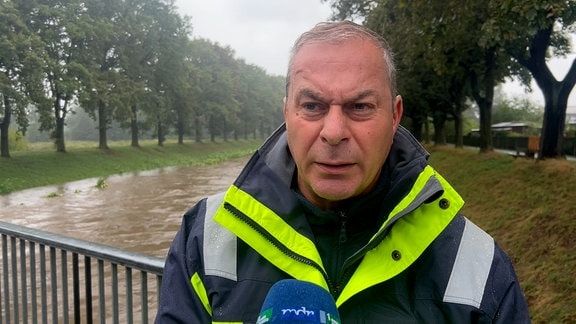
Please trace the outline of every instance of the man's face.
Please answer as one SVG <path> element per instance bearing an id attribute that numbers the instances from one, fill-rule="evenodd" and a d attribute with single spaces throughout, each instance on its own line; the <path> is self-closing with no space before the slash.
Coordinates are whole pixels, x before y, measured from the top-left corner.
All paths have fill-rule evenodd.
<path id="1" fill-rule="evenodd" d="M 378 178 L 382 166 L 387 158 L 402 112 L 402 102 L 400 97 L 391 98 L 386 68 L 381 52 L 374 44 L 363 40 L 348 40 L 340 44 L 324 43 L 308 44 L 301 48 L 294 58 L 290 78 L 290 83 L 284 105 L 284 113 L 290 150 L 297 166 L 299 188 L 305 197 L 320 208 L 332 209 L 339 201 L 366 193 L 372 189 Z"/>

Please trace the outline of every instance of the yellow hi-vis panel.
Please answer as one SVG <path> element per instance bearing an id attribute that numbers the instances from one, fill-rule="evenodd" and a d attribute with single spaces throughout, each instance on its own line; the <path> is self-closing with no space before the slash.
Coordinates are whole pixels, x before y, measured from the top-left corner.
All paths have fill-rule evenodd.
<path id="1" fill-rule="evenodd" d="M 283 220 L 280 216 L 245 192 L 235 186 L 231 186 L 226 193 L 224 201 L 229 203 L 264 229 L 291 252 L 311 260 L 322 267 L 322 262 L 318 252 L 313 242 L 298 232 Z M 329 290 L 323 274 L 316 268 L 289 256 L 267 239 L 254 228 L 224 208 L 224 204 L 217 210 L 214 220 L 235 234 L 270 262 L 296 279 L 311 282 L 321 286 Z"/>
<path id="2" fill-rule="evenodd" d="M 343 290 L 336 303 L 338 307 L 354 295 L 370 287 L 391 279 L 409 267 L 447 226 L 464 204 L 463 200 L 449 184 L 430 167 L 428 166 L 420 175 L 410 192 L 398 205 L 388 219 L 392 219 L 404 209 L 408 207 L 428 181 L 434 176 L 442 185 L 444 192 L 435 202 L 420 205 L 417 209 L 398 219 L 382 242 L 373 249 L 367 252 L 354 274 Z M 437 202 L 446 198 L 450 204 L 448 208 L 441 208 Z"/>

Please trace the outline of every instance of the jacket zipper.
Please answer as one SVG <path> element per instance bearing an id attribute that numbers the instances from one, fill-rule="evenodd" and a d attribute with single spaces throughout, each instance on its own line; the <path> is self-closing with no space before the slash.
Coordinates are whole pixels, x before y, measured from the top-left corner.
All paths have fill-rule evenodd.
<path id="1" fill-rule="evenodd" d="M 343 244 L 347 242 L 348 237 L 347 236 L 346 223 L 347 225 L 347 214 L 343 211 L 339 211 L 338 213 L 340 221 L 340 229 L 338 242 L 337 249 L 337 259 L 341 258 L 342 249 Z M 338 280 L 334 288 L 334 298 L 337 299 L 342 289 L 342 283 L 345 282 L 341 276 L 342 279 Z M 338 266 L 339 261 L 335 262 Z M 338 273 L 340 269 L 337 269 Z"/>
<path id="2" fill-rule="evenodd" d="M 294 252 L 288 248 L 284 245 L 261 226 L 245 214 L 229 203 L 225 201 L 224 208 L 231 213 L 240 220 L 248 225 L 285 255 L 296 261 L 306 265 L 311 266 L 316 269 L 321 273 L 325 280 L 330 290 L 331 294 L 335 295 L 336 290 L 325 272 L 322 267 L 312 260 Z"/>
<path id="3" fill-rule="evenodd" d="M 347 234 L 346 230 L 347 216 L 345 212 L 341 211 L 339 213 L 341 225 L 340 233 L 339 238 L 339 244 L 342 244 L 346 242 L 347 240 Z"/>

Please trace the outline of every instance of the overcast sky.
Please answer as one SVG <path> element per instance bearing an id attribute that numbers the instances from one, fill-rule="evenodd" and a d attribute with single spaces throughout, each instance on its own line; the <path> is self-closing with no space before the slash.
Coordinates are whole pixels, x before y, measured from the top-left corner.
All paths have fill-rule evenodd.
<path id="1" fill-rule="evenodd" d="M 265 69 L 268 73 L 276 75 L 285 75 L 287 67 L 290 48 L 297 37 L 303 32 L 311 28 L 318 22 L 327 20 L 331 12 L 328 3 L 322 3 L 318 0 L 177 0 L 176 4 L 182 14 L 191 16 L 193 37 L 200 37 L 209 39 L 222 45 L 228 45 L 236 52 L 236 57 L 244 59 L 247 63 L 256 65 Z"/>
<path id="2" fill-rule="evenodd" d="M 289 57 L 290 48 L 297 37 L 303 32 L 311 28 L 318 22 L 328 20 L 331 11 L 328 3 L 323 3 L 319 0 L 175 0 L 181 14 L 191 17 L 193 37 L 202 37 L 218 43 L 223 46 L 229 45 L 236 53 L 236 58 L 244 59 L 247 63 L 256 65 L 265 69 L 269 74 L 280 75 L 285 75 Z M 550 66 L 553 73 L 559 80 L 563 79 L 571 62 L 576 57 L 573 53 L 568 59 L 554 61 Z M 519 84 L 507 83 L 504 89 L 509 97 L 525 94 L 523 89 Z M 530 96 L 535 102 L 543 105 L 543 95 L 534 83 L 533 92 Z M 576 106 L 576 96 L 573 90 L 569 104 Z"/>

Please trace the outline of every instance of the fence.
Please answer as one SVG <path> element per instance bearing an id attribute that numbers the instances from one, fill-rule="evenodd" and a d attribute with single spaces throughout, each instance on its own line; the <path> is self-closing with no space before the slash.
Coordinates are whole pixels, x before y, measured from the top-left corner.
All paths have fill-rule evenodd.
<path id="1" fill-rule="evenodd" d="M 95 322 L 104 323 L 148 323 L 155 316 L 164 260 L 148 256 L 24 227 L 0 221 L 1 248 L 0 279 L 0 323 L 91 323 Z"/>
<path id="2" fill-rule="evenodd" d="M 499 149 L 524 152 L 529 146 L 530 137 L 524 137 L 492 136 L 492 143 L 494 148 Z M 576 156 L 576 138 L 572 137 L 565 137 L 563 143 L 563 154 L 570 156 Z M 479 136 L 463 136 L 463 144 L 466 146 L 473 146 L 478 147 L 480 144 L 480 140 Z M 447 136 L 447 143 L 455 143 L 454 136 Z"/>

